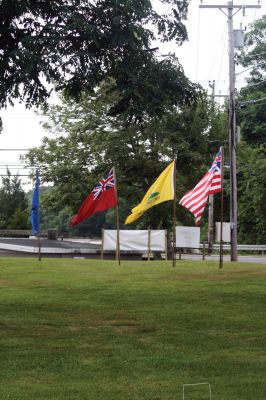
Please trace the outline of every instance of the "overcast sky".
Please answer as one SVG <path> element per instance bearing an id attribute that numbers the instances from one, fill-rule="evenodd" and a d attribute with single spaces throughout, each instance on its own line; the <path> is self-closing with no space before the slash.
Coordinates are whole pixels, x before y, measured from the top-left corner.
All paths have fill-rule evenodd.
<path id="1" fill-rule="evenodd" d="M 210 81 L 215 80 L 216 94 L 228 94 L 228 51 L 227 18 L 221 10 L 214 8 L 199 9 L 200 0 L 192 0 L 190 4 L 187 25 L 189 40 L 180 47 L 175 46 L 172 44 L 164 44 L 161 53 L 164 54 L 170 51 L 176 54 L 184 68 L 186 75 L 194 82 L 199 82 L 202 86 L 210 91 L 208 87 Z M 0 153 L 1 157 L 0 164 L 0 175 L 5 173 L 5 166 L 9 165 L 12 172 L 26 173 L 20 166 L 19 170 L 17 165 L 10 165 L 19 163 L 19 156 L 23 152 L 5 151 L 1 149 L 24 149 L 40 145 L 44 133 L 40 125 L 40 117 L 36 116 L 33 110 L 26 110 L 23 105 L 18 104 L 14 108 L 10 107 L 6 110 L 1 111 L 4 127 L 3 133 L 0 136 Z M 234 29 L 239 29 L 241 23 L 243 28 L 247 27 L 250 23 L 266 14 L 266 0 L 262 0 L 261 9 L 246 9 L 246 13 L 245 17 L 240 10 L 234 17 Z M 243 86 L 245 74 L 241 73 L 242 67 L 236 66 L 236 88 Z M 257 0 L 235 0 L 233 4 L 238 4 L 257 5 Z M 211 0 L 205 0 L 203 4 L 220 4 L 227 5 L 227 0 L 215 1 Z"/>

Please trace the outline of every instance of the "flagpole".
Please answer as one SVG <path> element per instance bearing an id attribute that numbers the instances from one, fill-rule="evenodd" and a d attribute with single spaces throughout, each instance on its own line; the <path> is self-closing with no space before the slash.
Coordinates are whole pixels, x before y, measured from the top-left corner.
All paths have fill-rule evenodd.
<path id="1" fill-rule="evenodd" d="M 174 189 L 173 208 L 173 233 L 172 250 L 172 264 L 174 268 L 176 264 L 176 159 L 174 159 L 174 180 L 173 185 Z"/>
<path id="2" fill-rule="evenodd" d="M 38 239 L 38 247 L 39 263 L 41 260 L 41 247 L 40 232 L 41 228 L 40 227 L 40 207 L 38 207 L 38 217 L 37 215 L 38 221 L 38 235 L 37 233 Z M 38 198 L 39 198 L 39 171 L 37 170 L 38 189 Z M 38 199 L 38 203 L 39 203 L 39 199 Z"/>
<path id="3" fill-rule="evenodd" d="M 35 180 L 35 185 L 32 196 L 32 202 L 30 218 L 31 223 L 32 227 L 32 232 L 36 237 L 37 235 L 38 245 L 38 253 L 39 261 L 41 261 L 41 252 L 40 231 L 40 212 L 39 191 L 39 171 L 37 167 L 36 171 Z"/>
<path id="4" fill-rule="evenodd" d="M 103 260 L 104 246 L 104 229 L 102 229 L 102 239 L 101 254 L 101 260 Z"/>
<path id="5" fill-rule="evenodd" d="M 38 247 L 39 261 L 41 261 L 41 243 L 40 238 L 40 234 L 39 232 L 37 236 L 38 240 Z"/>
<path id="6" fill-rule="evenodd" d="M 116 205 L 116 222 L 117 234 L 116 253 L 116 258 L 118 261 L 119 266 L 121 262 L 120 249 L 120 232 L 119 219 L 118 200 L 117 191 L 117 187 L 116 170 L 114 165 L 113 170 L 115 187 Z"/>
<path id="7" fill-rule="evenodd" d="M 224 172 L 224 150 L 222 145 L 221 148 L 221 212 L 220 235 L 220 253 L 219 268 L 223 268 L 223 206 L 224 188 L 224 176 L 223 178 Z"/>
<path id="8" fill-rule="evenodd" d="M 151 231 L 152 230 L 148 229 L 148 261 L 150 261 L 151 251 Z"/>

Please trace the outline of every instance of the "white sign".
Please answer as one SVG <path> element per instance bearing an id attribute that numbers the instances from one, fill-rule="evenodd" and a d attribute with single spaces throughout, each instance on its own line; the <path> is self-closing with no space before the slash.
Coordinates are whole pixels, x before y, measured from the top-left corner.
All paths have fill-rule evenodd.
<path id="1" fill-rule="evenodd" d="M 229 243 L 231 242 L 230 237 L 230 223 L 225 223 L 224 221 L 223 226 L 223 234 L 222 232 L 223 238 L 223 242 Z M 215 240 L 216 242 L 220 242 L 220 234 L 221 224 L 220 222 L 216 222 L 215 225 L 215 232 L 216 230 Z"/>
<path id="2" fill-rule="evenodd" d="M 176 229 L 176 247 L 183 248 L 199 248 L 200 246 L 200 228 L 198 227 L 191 227 L 177 226 Z"/>

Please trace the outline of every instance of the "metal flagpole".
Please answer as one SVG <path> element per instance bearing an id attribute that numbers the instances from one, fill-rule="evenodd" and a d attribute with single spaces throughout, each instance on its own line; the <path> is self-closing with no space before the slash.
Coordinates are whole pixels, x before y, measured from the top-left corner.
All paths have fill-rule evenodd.
<path id="1" fill-rule="evenodd" d="M 173 233 L 172 250 L 172 264 L 174 268 L 176 264 L 176 159 L 174 159 L 174 177 L 173 188 L 174 192 L 173 205 Z"/>
<path id="2" fill-rule="evenodd" d="M 116 172 L 115 167 L 113 167 L 113 171 L 115 187 L 116 205 L 116 222 L 117 234 L 116 253 L 116 258 L 118 261 L 119 266 L 121 262 L 120 251 L 120 234 L 119 217 L 118 202 L 117 189 L 117 185 Z"/>
<path id="3" fill-rule="evenodd" d="M 223 266 L 223 207 L 224 189 L 224 177 L 223 179 L 224 171 L 224 149 L 222 145 L 221 147 L 221 216 L 220 221 L 221 219 L 220 228 L 220 257 L 219 268 L 222 268 Z"/>

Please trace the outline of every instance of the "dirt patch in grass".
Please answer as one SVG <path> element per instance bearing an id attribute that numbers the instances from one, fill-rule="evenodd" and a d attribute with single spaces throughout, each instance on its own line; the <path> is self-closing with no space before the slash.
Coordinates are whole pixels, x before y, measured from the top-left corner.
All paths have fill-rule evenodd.
<path id="1" fill-rule="evenodd" d="M 13 286 L 13 284 L 14 282 L 10 280 L 6 279 L 0 279 L 0 287 L 4 287 Z"/>
<path id="2" fill-rule="evenodd" d="M 138 325 L 136 323 L 128 321 L 114 320 L 97 320 L 91 321 L 91 320 L 87 322 L 89 323 L 79 324 L 73 324 L 69 325 L 68 329 L 72 332 L 77 332 L 93 330 L 97 331 L 102 330 L 110 329 L 117 333 L 125 333 L 134 332 L 138 329 Z"/>

